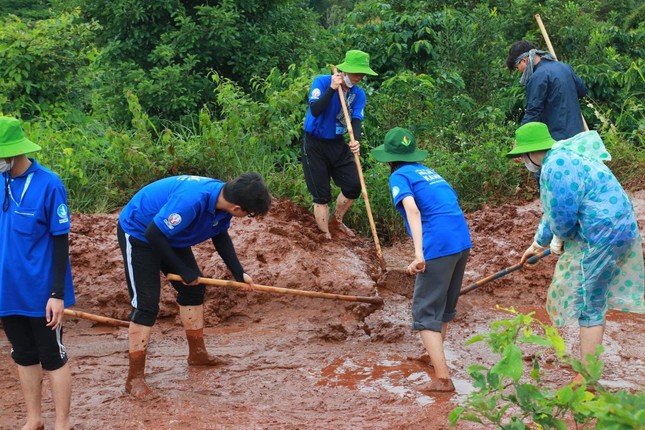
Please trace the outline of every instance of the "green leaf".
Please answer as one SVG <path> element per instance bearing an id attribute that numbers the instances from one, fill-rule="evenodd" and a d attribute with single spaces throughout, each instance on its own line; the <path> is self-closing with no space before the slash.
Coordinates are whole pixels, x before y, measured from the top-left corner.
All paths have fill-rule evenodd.
<path id="1" fill-rule="evenodd" d="M 567 385 L 558 391 L 556 394 L 557 399 L 562 403 L 565 404 L 569 403 L 573 397 L 573 390 L 571 386 Z"/>
<path id="2" fill-rule="evenodd" d="M 520 349 L 516 345 L 512 344 L 505 348 L 502 354 L 502 359 L 491 368 L 491 372 L 498 374 L 503 377 L 508 377 L 517 382 L 521 376 L 523 369 L 522 354 Z"/>

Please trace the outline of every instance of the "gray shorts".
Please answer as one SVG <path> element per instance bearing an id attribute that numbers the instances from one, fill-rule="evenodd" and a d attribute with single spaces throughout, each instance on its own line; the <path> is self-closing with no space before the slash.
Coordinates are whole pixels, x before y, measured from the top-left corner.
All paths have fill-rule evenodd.
<path id="1" fill-rule="evenodd" d="M 442 324 L 453 320 L 456 314 L 456 307 L 460 292 L 467 260 L 471 249 L 466 249 L 458 253 L 425 261 L 427 266 L 424 272 L 417 274 L 412 302 L 412 330 L 428 330 L 440 332 L 442 328 Z"/>

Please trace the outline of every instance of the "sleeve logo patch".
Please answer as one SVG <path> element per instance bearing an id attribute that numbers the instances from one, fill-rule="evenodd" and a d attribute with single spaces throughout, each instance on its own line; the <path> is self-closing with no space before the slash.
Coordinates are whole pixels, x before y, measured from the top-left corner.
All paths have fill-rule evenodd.
<path id="1" fill-rule="evenodd" d="M 69 221 L 68 210 L 66 205 L 65 204 L 61 204 L 57 207 L 56 212 L 59 218 L 59 224 L 68 223 Z"/>
<path id="2" fill-rule="evenodd" d="M 181 216 L 176 213 L 172 213 L 168 218 L 164 220 L 164 222 L 169 229 L 174 229 L 174 227 L 180 224 L 182 220 Z"/>
<path id="3" fill-rule="evenodd" d="M 317 99 L 319 98 L 321 94 L 321 90 L 318 88 L 316 88 L 312 90 L 311 97 L 313 99 Z"/>
<path id="4" fill-rule="evenodd" d="M 400 190 L 401 189 L 397 186 L 394 186 L 392 189 L 392 193 L 393 197 L 395 197 L 399 194 Z"/>

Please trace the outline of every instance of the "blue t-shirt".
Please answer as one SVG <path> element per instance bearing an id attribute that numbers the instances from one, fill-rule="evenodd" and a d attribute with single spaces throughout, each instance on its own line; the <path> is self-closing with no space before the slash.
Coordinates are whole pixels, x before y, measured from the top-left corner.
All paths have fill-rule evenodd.
<path id="1" fill-rule="evenodd" d="M 67 195 L 64 185 L 58 176 L 32 159 L 32 164 L 23 174 L 11 179 L 8 172 L 1 175 L 3 183 L 10 177 L 8 194 L 2 185 L 0 192 L 3 201 L 7 200 L 9 204 L 8 211 L 0 210 L 0 234 L 2 238 L 0 242 L 0 316 L 18 315 L 30 317 L 44 317 L 46 305 L 53 288 L 53 276 L 54 236 L 70 233 L 70 216 L 67 205 Z M 68 307 L 75 303 L 71 266 L 68 259 L 64 295 L 64 306 Z"/>
<path id="2" fill-rule="evenodd" d="M 431 169 L 419 163 L 406 163 L 394 171 L 389 178 L 390 187 L 395 206 L 404 218 L 408 232 L 411 236 L 409 224 L 402 201 L 405 197 L 412 196 L 420 212 L 422 225 L 424 258 L 428 260 L 454 254 L 472 247 L 468 226 L 459 204 L 457 195 L 450 185 L 439 175 Z"/>
<path id="3" fill-rule="evenodd" d="M 586 94 L 587 89 L 580 77 L 577 76 L 570 65 L 561 62 L 542 59 L 535 67 L 534 72 L 528 81 L 526 87 L 526 96 L 527 102 L 525 115 L 520 122 L 520 126 L 529 122 L 542 122 L 546 124 L 552 137 L 556 140 L 561 140 L 570 138 L 584 130 L 579 99 Z"/>
<path id="4" fill-rule="evenodd" d="M 347 133 L 347 127 L 339 94 L 336 92 L 333 96 L 326 109 L 317 117 L 313 116 L 309 107 L 304 124 L 304 131 L 316 137 L 326 139 L 336 139 Z M 366 102 L 366 96 L 364 90 L 355 85 L 345 93 L 347 107 L 350 118 L 356 118 L 362 121 L 364 118 L 364 109 Z M 332 75 L 320 75 L 315 78 L 312 84 L 309 94 L 309 104 L 319 99 L 331 85 Z"/>
<path id="5" fill-rule="evenodd" d="M 168 239 L 172 247 L 186 247 L 196 245 L 224 232 L 229 228 L 232 215 L 225 211 L 219 211 L 215 209 L 218 197 L 224 186 L 224 182 L 214 179 L 203 177 L 185 175 L 165 178 L 152 183 L 139 190 L 121 212 L 119 218 L 119 222 L 125 233 L 147 243 L 145 231 L 152 220 L 155 224 Z"/>

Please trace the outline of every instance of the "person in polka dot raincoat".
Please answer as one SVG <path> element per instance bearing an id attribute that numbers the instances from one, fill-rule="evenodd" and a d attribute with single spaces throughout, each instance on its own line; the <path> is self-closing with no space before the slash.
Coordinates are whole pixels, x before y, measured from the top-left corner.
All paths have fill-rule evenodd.
<path id="1" fill-rule="evenodd" d="M 605 164 L 611 157 L 596 131 L 582 132 L 570 138 L 556 142 L 551 136 L 546 125 L 539 122 L 526 123 L 516 131 L 516 147 L 506 155 L 510 158 L 521 157 L 528 170 L 535 171 L 541 168 L 540 183 L 540 194 L 543 213 L 532 244 L 524 253 L 521 262 L 549 247 L 559 257 L 547 295 L 547 310 L 554 323 L 560 326 L 573 319 L 577 319 L 580 327 L 580 346 L 583 363 L 587 354 L 592 354 L 602 342 L 606 310 L 613 309 L 629 312 L 645 313 L 644 294 L 644 269 L 641 239 L 632 202 L 612 172 Z"/>

